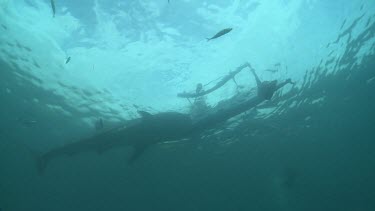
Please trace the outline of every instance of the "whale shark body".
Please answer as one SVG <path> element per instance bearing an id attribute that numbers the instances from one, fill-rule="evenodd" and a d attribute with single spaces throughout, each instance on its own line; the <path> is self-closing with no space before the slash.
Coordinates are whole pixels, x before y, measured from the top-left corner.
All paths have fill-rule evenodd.
<path id="1" fill-rule="evenodd" d="M 130 163 L 134 162 L 149 146 L 162 142 L 182 139 L 188 136 L 192 126 L 192 122 L 189 115 L 175 112 L 165 112 L 153 115 L 146 112 L 138 112 L 141 114 L 142 118 L 136 120 L 128 126 L 119 127 L 99 134 L 89 138 L 85 139 L 53 149 L 43 154 L 37 156 L 37 165 L 39 173 L 43 173 L 48 163 L 53 159 L 65 155 L 72 155 L 84 152 L 91 151 L 102 153 L 113 148 L 121 146 L 130 146 L 134 148 L 133 154 L 129 160 Z"/>
<path id="2" fill-rule="evenodd" d="M 229 106 L 219 107 L 212 112 L 209 112 L 197 121 L 193 122 L 189 115 L 176 112 L 164 112 L 153 115 L 146 112 L 139 112 L 143 118 L 132 120 L 130 126 L 124 126 L 112 129 L 89 138 L 85 139 L 53 149 L 43 154 L 37 156 L 38 171 L 42 174 L 49 161 L 54 158 L 65 155 L 74 155 L 82 152 L 93 151 L 101 153 L 113 148 L 121 146 L 130 146 L 134 148 L 134 152 L 128 161 L 132 164 L 149 146 L 166 141 L 175 141 L 186 138 L 194 138 L 205 130 L 214 128 L 217 125 L 258 105 L 267 99 L 259 94 L 238 103 L 229 103 Z M 284 82 L 284 85 L 276 87 L 270 92 L 272 94 L 286 84 L 291 82 Z"/>

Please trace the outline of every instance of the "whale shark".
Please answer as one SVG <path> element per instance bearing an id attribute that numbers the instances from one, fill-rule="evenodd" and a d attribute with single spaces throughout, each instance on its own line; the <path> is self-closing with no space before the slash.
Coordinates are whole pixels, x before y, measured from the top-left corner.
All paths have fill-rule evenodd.
<path id="1" fill-rule="evenodd" d="M 179 140 L 188 137 L 192 127 L 192 121 L 189 115 L 176 112 L 164 112 L 153 115 L 147 112 L 139 111 L 141 118 L 133 120 L 130 125 L 118 127 L 101 133 L 88 138 L 84 139 L 55 148 L 42 154 L 37 155 L 37 166 L 39 174 L 43 173 L 48 164 L 52 159 L 66 155 L 70 156 L 84 152 L 93 151 L 100 154 L 113 148 L 121 146 L 129 146 L 134 148 L 134 151 L 129 160 L 129 164 L 133 162 L 150 146 L 162 142 Z"/>
<path id="2" fill-rule="evenodd" d="M 280 83 L 262 83 L 253 71 L 254 75 L 257 80 L 258 94 L 240 102 L 224 103 L 224 106 L 218 106 L 210 112 L 208 112 L 201 118 L 197 121 L 193 122 L 189 114 L 184 114 L 176 112 L 163 112 L 153 115 L 147 112 L 139 111 L 141 118 L 132 120 L 130 124 L 125 125 L 102 132 L 94 136 L 71 143 L 51 150 L 42 154 L 37 154 L 37 165 L 39 173 L 43 173 L 47 165 L 52 159 L 65 155 L 72 155 L 89 151 L 94 151 L 100 154 L 108 150 L 121 146 L 130 146 L 134 148 L 134 152 L 130 158 L 129 163 L 133 162 L 150 146 L 158 143 L 170 141 L 177 141 L 183 139 L 194 139 L 205 130 L 213 128 L 219 124 L 250 109 L 255 107 L 265 101 L 270 100 L 275 92 L 287 84 L 294 84 L 290 78 Z M 239 99 L 233 98 L 235 102 Z M 264 95 L 265 92 L 269 95 Z"/>

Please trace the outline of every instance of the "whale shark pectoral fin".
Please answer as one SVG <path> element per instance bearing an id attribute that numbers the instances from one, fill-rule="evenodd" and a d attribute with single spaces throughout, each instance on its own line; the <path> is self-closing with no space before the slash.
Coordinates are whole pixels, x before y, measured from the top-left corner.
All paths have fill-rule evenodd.
<path id="1" fill-rule="evenodd" d="M 134 163 L 134 161 L 138 159 L 143 153 L 146 149 L 149 146 L 147 145 L 135 145 L 134 147 L 134 151 L 131 157 L 129 158 L 128 163 L 130 164 Z"/>
<path id="2" fill-rule="evenodd" d="M 29 152 L 35 161 L 36 166 L 38 175 L 40 176 L 43 175 L 44 171 L 47 166 L 47 164 L 49 160 L 47 155 L 39 152 L 37 152 L 29 148 L 27 148 Z"/>
<path id="3" fill-rule="evenodd" d="M 43 175 L 44 172 L 46 167 L 47 167 L 47 163 L 48 161 L 44 156 L 40 155 L 37 157 L 36 158 L 37 166 L 37 170 L 39 175 Z"/>
<path id="4" fill-rule="evenodd" d="M 149 113 L 145 111 L 138 111 L 139 115 L 141 115 L 142 118 L 148 118 L 152 117 L 152 114 Z"/>

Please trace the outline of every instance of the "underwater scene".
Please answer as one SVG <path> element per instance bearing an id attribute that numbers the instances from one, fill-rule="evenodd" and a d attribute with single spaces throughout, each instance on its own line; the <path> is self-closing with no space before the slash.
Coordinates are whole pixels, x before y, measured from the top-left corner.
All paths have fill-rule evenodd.
<path id="1" fill-rule="evenodd" d="M 134 211 L 274 211 L 374 211 L 375 205 L 375 0 L 369 0 L 79 0 L 0 0 L 0 211 L 121 211 L 125 210 Z"/>

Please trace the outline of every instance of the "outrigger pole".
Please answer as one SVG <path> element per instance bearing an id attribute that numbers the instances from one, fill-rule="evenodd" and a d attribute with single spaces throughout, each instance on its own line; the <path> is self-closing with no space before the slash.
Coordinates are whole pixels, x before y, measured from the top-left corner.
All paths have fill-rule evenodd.
<path id="1" fill-rule="evenodd" d="M 183 92 L 178 94 L 177 96 L 181 98 L 194 98 L 206 95 L 216 90 L 226 84 L 229 80 L 233 79 L 234 80 L 235 75 L 242 71 L 243 69 L 247 67 L 251 69 L 249 70 L 253 70 L 252 65 L 251 67 L 250 63 L 247 62 L 242 65 L 236 68 L 236 70 L 231 72 L 220 81 L 214 86 L 211 88 L 201 92 L 197 93 L 194 92 L 194 93 Z"/>

